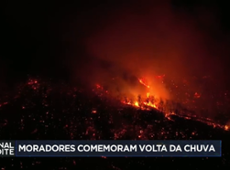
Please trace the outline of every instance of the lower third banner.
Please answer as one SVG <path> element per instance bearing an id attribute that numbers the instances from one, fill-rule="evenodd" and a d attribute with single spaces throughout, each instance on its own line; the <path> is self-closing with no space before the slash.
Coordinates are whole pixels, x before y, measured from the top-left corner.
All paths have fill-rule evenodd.
<path id="1" fill-rule="evenodd" d="M 23 140 L 19 141 L 0 141 L 0 156 L 5 157 L 98 157 L 102 156 L 113 157 L 221 157 L 221 141 L 202 141 L 198 140 L 176 141 L 166 141 L 168 140 L 160 141 L 159 140 L 153 141 L 122 141 L 118 140 L 102 141 L 95 140 L 91 141 L 77 141 L 69 140 L 61 141 L 41 140 L 26 141 Z"/>

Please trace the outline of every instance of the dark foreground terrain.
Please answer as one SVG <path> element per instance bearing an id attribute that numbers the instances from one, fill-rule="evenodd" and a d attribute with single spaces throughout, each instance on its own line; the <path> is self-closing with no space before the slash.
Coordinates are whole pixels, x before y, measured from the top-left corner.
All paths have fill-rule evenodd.
<path id="1" fill-rule="evenodd" d="M 168 140 L 181 139 L 187 140 L 198 139 L 202 140 L 215 139 L 223 141 L 223 154 L 221 158 L 104 158 L 8 158 L 0 158 L 1 170 L 16 169 L 48 169 L 52 170 L 61 169 L 112 169 L 116 170 L 137 169 L 162 169 L 166 168 L 183 169 L 202 169 L 207 168 L 224 169 L 230 165 L 230 133 L 221 129 L 212 127 L 197 121 L 175 117 L 173 121 L 168 120 L 160 113 L 156 111 L 145 111 L 130 107 L 124 106 L 118 101 L 113 100 L 96 91 L 70 87 L 65 84 L 59 83 L 50 83 L 33 79 L 18 86 L 15 91 L 2 95 L 0 106 L 0 136 L 1 140 L 10 139 L 16 140 L 55 139 L 66 140 L 107 139 L 115 140 L 127 139 L 160 140 L 164 139 Z"/>

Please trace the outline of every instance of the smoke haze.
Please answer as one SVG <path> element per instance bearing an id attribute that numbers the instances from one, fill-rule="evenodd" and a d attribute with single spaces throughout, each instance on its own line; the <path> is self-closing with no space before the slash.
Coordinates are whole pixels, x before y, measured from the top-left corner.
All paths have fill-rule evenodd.
<path id="1" fill-rule="evenodd" d="M 222 93 L 226 87 L 226 76 L 224 68 L 226 68 L 223 59 L 230 53 L 226 48 L 226 37 L 224 37 L 218 24 L 217 11 L 211 8 L 207 10 L 201 7 L 194 8 L 193 14 L 173 6 L 169 3 L 160 4 L 154 3 L 146 3 L 144 4 L 135 4 L 122 8 L 108 12 L 109 14 L 103 21 L 105 24 L 95 31 L 85 39 L 86 51 L 97 60 L 107 63 L 105 67 L 92 60 L 94 62 L 88 62 L 84 68 L 88 68 L 87 74 L 82 73 L 84 77 L 94 81 L 96 76 L 98 82 L 106 82 L 107 84 L 116 84 L 126 92 L 135 94 L 139 93 L 134 83 L 127 82 L 127 79 L 123 79 L 123 84 L 119 81 L 111 83 L 110 80 L 117 75 L 129 74 L 146 80 L 151 87 L 151 93 L 164 99 L 169 99 L 183 101 L 186 99 L 185 94 L 187 91 L 200 94 L 201 98 L 196 107 L 200 107 L 203 109 L 212 109 L 216 106 L 217 94 Z M 168 82 L 167 83 L 155 78 L 159 75 L 164 75 Z M 170 90 L 167 86 L 173 86 L 177 86 L 179 92 Z"/>

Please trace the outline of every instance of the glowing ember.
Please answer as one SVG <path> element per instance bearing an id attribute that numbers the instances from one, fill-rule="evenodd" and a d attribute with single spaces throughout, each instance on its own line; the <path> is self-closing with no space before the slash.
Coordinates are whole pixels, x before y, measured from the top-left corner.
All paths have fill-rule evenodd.
<path id="1" fill-rule="evenodd" d="M 148 88 L 150 88 L 150 86 L 146 84 L 143 80 L 144 79 L 139 79 L 139 82 L 143 85 Z"/>
<path id="2" fill-rule="evenodd" d="M 97 112 L 97 110 L 93 109 L 92 112 L 94 114 L 98 113 Z"/>
<path id="3" fill-rule="evenodd" d="M 96 86 L 98 89 L 102 87 L 98 84 L 96 84 Z"/>
<path id="4" fill-rule="evenodd" d="M 194 95 L 194 98 L 200 98 L 201 97 L 199 93 L 198 95 L 197 91 Z"/>
<path id="5" fill-rule="evenodd" d="M 138 107 L 139 107 L 139 103 L 137 102 L 135 102 L 134 105 Z"/>

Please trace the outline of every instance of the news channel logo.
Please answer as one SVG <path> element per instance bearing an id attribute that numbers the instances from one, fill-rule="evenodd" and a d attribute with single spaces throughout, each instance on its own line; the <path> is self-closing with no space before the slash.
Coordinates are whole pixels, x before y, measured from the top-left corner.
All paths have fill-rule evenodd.
<path id="1" fill-rule="evenodd" d="M 0 141 L 0 156 L 3 157 L 14 157 L 15 155 L 15 141 Z"/>

